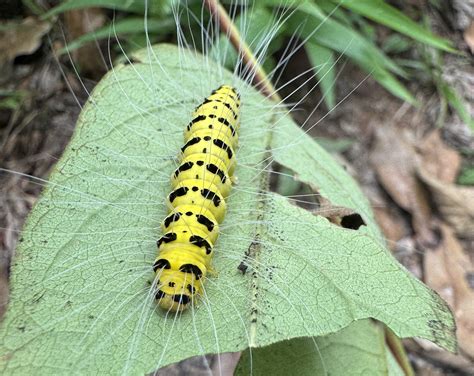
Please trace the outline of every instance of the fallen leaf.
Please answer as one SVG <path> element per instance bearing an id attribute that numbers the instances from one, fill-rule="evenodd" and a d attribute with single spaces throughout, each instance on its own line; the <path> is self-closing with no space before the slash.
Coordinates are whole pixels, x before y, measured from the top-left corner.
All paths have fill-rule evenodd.
<path id="1" fill-rule="evenodd" d="M 394 257 L 413 275 L 417 278 L 422 279 L 423 275 L 421 261 L 421 257 L 422 252 L 418 247 L 418 243 L 413 236 L 408 235 L 399 240 L 395 245 L 393 252 Z"/>
<path id="2" fill-rule="evenodd" d="M 442 219 L 452 226 L 458 236 L 463 238 L 470 239 L 474 239 L 474 188 L 470 187 L 462 187 L 445 183 L 434 178 L 427 173 L 421 166 L 418 170 L 418 174 L 420 178 L 426 185 L 432 196 L 432 199 Z"/>
<path id="3" fill-rule="evenodd" d="M 397 248 L 397 242 L 410 233 L 409 223 L 403 215 L 400 209 L 396 205 L 390 204 L 390 200 L 388 196 L 382 192 L 381 188 L 379 188 L 377 184 L 373 184 L 369 187 L 367 187 L 364 191 L 370 202 L 377 222 L 381 229 L 386 239 L 389 246 L 392 251 Z"/>
<path id="4" fill-rule="evenodd" d="M 429 286 L 439 293 L 442 298 L 447 302 L 450 307 L 453 307 L 454 303 L 454 292 L 451 279 L 446 269 L 445 258 L 445 252 L 450 250 L 445 248 L 448 247 L 451 237 L 445 235 L 444 232 L 449 231 L 445 229 L 441 230 L 442 232 L 440 241 L 437 246 L 424 252 L 423 257 L 423 266 L 424 282 Z"/>
<path id="5" fill-rule="evenodd" d="M 51 29 L 51 24 L 47 22 L 38 20 L 32 17 L 28 17 L 20 22 L 16 21 L 7 22 L 2 28 L 0 35 L 0 51 L 2 51 L 0 58 L 4 61 L 9 61 L 20 55 L 29 55 L 36 51 L 41 44 L 41 38 Z"/>
<path id="6" fill-rule="evenodd" d="M 471 51 L 471 53 L 474 53 L 474 21 L 471 21 L 470 25 L 466 28 L 463 35 L 464 37 L 464 39 Z"/>
<path id="7" fill-rule="evenodd" d="M 437 240 L 434 232 L 431 227 L 431 211 L 426 192 L 416 176 L 416 167 L 417 155 L 413 145 L 404 138 L 403 134 L 394 130 L 393 127 L 381 127 L 375 133 L 375 146 L 371 154 L 370 161 L 376 172 L 377 178 L 385 190 L 398 205 L 412 215 L 412 226 L 419 242 L 424 246 L 431 247 L 435 245 Z"/>
<path id="8" fill-rule="evenodd" d="M 211 365 L 212 375 L 234 375 L 235 369 L 239 361 L 241 356 L 241 352 L 234 352 L 232 353 L 228 353 L 218 354 L 213 356 L 213 360 Z"/>
<path id="9" fill-rule="evenodd" d="M 416 372 L 417 376 L 422 375 L 431 375 L 430 373 L 423 373 L 423 370 L 427 368 L 433 372 L 440 371 L 432 374 L 438 376 L 442 376 L 446 375 L 446 369 L 456 371 L 448 374 L 453 375 L 474 375 L 474 362 L 471 361 L 466 357 L 460 354 L 454 354 L 444 350 L 428 341 L 417 338 L 415 339 L 407 339 L 403 341 L 406 350 L 410 353 L 410 357 L 416 368 Z"/>
<path id="10" fill-rule="evenodd" d="M 19 21 L 9 21 L 4 23 L 0 32 L 0 71 L 1 72 L 0 80 L 5 77 L 9 76 L 9 67 L 14 59 L 18 56 L 23 55 L 29 55 L 33 53 L 38 49 L 42 42 L 42 38 L 50 29 L 52 25 L 48 22 L 35 19 L 37 18 L 29 17 Z"/>
<path id="11" fill-rule="evenodd" d="M 469 283 L 469 277 L 474 271 L 474 265 L 467 254 L 463 250 L 452 229 L 444 223 L 439 226 L 441 233 L 441 241 L 436 248 L 425 253 L 424 262 L 424 266 L 425 282 L 439 293 L 443 299 L 447 302 L 454 312 L 457 326 L 457 336 L 460 348 L 464 352 L 470 357 L 474 358 L 474 326 L 474 291 Z"/>
<path id="12" fill-rule="evenodd" d="M 215 355 L 197 356 L 189 358 L 162 368 L 153 375 L 160 376 L 184 375 L 205 376 L 212 375 L 229 376 L 233 375 L 237 364 L 239 361 L 241 354 L 240 352 L 236 352 L 232 353 L 223 353 Z"/>
<path id="13" fill-rule="evenodd" d="M 396 243 L 406 235 L 407 229 L 403 221 L 400 217 L 398 213 L 394 214 L 393 212 L 393 208 L 386 206 L 384 207 L 373 207 L 374 214 L 377 222 L 381 228 L 384 235 L 387 240 L 389 246 L 392 250 L 396 247 Z"/>
<path id="14" fill-rule="evenodd" d="M 75 39 L 83 35 L 96 30 L 103 26 L 106 20 L 105 14 L 101 8 L 90 7 L 90 8 L 69 11 L 65 13 L 65 25 L 71 38 Z M 98 78 L 104 74 L 107 69 L 101 50 L 97 43 L 91 42 L 84 45 L 78 49 L 71 52 L 71 59 L 78 64 L 82 72 Z M 114 38 L 113 31 L 111 37 Z"/>
<path id="15" fill-rule="evenodd" d="M 457 151 L 447 146 L 441 138 L 439 129 L 435 129 L 426 136 L 420 144 L 418 148 L 418 152 L 420 157 L 420 162 L 423 166 L 424 170 L 431 175 L 441 181 L 448 183 L 453 183 L 458 175 L 461 163 L 461 157 Z"/>
<path id="16" fill-rule="evenodd" d="M 2 318 L 6 310 L 9 298 L 9 273 L 10 259 L 9 255 L 4 255 L 0 260 L 0 319 Z M 3 242 L 3 234 L 0 233 L 0 244 L 4 243 Z"/>

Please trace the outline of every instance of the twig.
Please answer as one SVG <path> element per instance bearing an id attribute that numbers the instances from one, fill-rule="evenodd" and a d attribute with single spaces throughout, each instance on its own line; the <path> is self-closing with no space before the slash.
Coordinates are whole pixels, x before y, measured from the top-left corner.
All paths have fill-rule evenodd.
<path id="1" fill-rule="evenodd" d="M 204 0 L 204 3 L 207 7 L 211 15 L 219 24 L 221 30 L 228 35 L 230 41 L 247 66 L 248 66 L 253 70 L 254 74 L 253 84 L 264 94 L 273 100 L 280 102 L 281 98 L 276 91 L 265 72 L 247 44 L 242 38 L 236 26 L 232 21 L 224 7 L 220 4 L 218 0 Z"/>
<path id="2" fill-rule="evenodd" d="M 385 337 L 386 343 L 388 347 L 394 356 L 397 362 L 401 368 L 404 372 L 406 376 L 414 376 L 415 374 L 412 368 L 409 360 L 405 350 L 401 341 L 387 326 L 383 326 L 385 327 Z"/>

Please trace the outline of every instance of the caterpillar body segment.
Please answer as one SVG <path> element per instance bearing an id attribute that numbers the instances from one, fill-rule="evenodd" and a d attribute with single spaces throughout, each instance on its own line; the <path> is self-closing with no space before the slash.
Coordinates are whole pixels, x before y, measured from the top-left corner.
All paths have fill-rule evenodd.
<path id="1" fill-rule="evenodd" d="M 189 179 L 179 182 L 173 191 L 168 195 L 167 204 L 171 211 L 180 206 L 190 203 L 194 205 L 204 200 L 203 207 L 210 211 L 219 223 L 223 221 L 226 211 L 226 203 L 224 198 L 215 184 L 203 180 L 193 179 Z"/>
<path id="2" fill-rule="evenodd" d="M 186 142 L 192 138 L 192 134 L 201 130 L 210 130 L 223 141 L 224 141 L 235 150 L 238 144 L 238 132 L 240 125 L 240 96 L 233 87 L 225 85 L 214 91 L 199 107 L 198 105 L 193 114 L 193 118 L 186 128 L 185 133 L 185 138 Z"/>
<path id="3" fill-rule="evenodd" d="M 235 153 L 231 145 L 226 144 L 222 139 L 223 137 L 218 135 L 216 138 L 216 131 L 211 129 L 201 129 L 192 133 L 193 137 L 182 147 L 182 154 L 184 158 L 191 156 L 192 154 L 203 153 L 209 153 L 224 162 L 228 169 L 229 175 L 233 174 L 235 166 Z"/>
<path id="4" fill-rule="evenodd" d="M 188 125 L 185 131 L 185 139 L 188 140 L 193 133 L 200 130 L 212 130 L 221 137 L 227 139 L 235 151 L 238 144 L 238 129 L 229 123 L 229 126 L 227 123 L 219 121 L 217 117 L 211 117 L 204 115 L 200 115 L 195 117 Z"/>
<path id="5" fill-rule="evenodd" d="M 167 198 L 169 213 L 162 223 L 163 236 L 157 241 L 158 254 L 154 264 L 156 290 L 155 297 L 160 307 L 167 311 L 183 311 L 203 292 L 203 281 L 210 269 L 214 245 L 218 239 L 219 225 L 224 219 L 226 211 L 226 199 L 231 189 L 235 164 L 235 150 L 238 144 L 238 137 L 240 110 L 240 97 L 234 87 L 223 85 L 211 93 L 193 113 L 193 118 L 186 128 L 184 134 L 184 144 L 181 149 L 180 162 L 178 167 L 171 176 L 172 189 Z"/>
<path id="6" fill-rule="evenodd" d="M 229 175 L 228 174 L 228 169 L 224 162 L 214 155 L 202 153 L 197 153 L 182 159 L 180 166 L 175 171 L 172 176 L 171 181 L 172 187 L 176 188 L 179 182 L 190 179 L 204 180 L 212 184 L 216 185 L 223 196 L 227 197 L 230 192 L 232 183 Z"/>
<path id="7" fill-rule="evenodd" d="M 207 231 L 207 236 L 213 243 L 217 240 L 219 227 L 217 220 L 210 211 L 203 206 L 193 205 L 182 205 L 179 207 L 174 209 L 165 219 L 162 224 L 162 230 L 167 233 L 177 227 L 184 226 L 189 227 L 189 233 L 194 228 L 204 231 Z"/>

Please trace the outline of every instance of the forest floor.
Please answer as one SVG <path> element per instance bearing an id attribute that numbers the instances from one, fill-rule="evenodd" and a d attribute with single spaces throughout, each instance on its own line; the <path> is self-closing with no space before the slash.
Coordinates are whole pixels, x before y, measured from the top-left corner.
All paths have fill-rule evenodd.
<path id="1" fill-rule="evenodd" d="M 421 105 L 416 109 L 389 94 L 370 77 L 347 63 L 337 82 L 338 106 L 330 113 L 322 106 L 310 114 L 321 99 L 319 93 L 310 94 L 293 114 L 296 120 L 309 125 L 320 122 L 310 133 L 336 155 L 358 181 L 372 204 L 377 220 L 395 257 L 409 270 L 441 295 L 449 304 L 456 318 L 460 354 L 451 354 L 425 341 L 414 339 L 403 341 L 418 375 L 453 375 L 474 374 L 474 192 L 473 186 L 459 184 L 459 175 L 474 164 L 474 132 L 452 111 L 445 105 L 433 86 L 414 80 L 407 83 Z M 81 80 L 90 91 L 106 70 L 95 45 L 80 54 L 87 57 L 80 79 L 67 58 L 59 62 L 52 53 L 65 37 L 48 25 L 26 16 L 20 6 L 12 18 L 19 26 L 11 34 L 0 33 L 0 197 L 0 316 L 8 300 L 9 268 L 19 233 L 26 217 L 44 185 L 26 177 L 30 175 L 46 180 L 52 167 L 60 157 L 72 134 L 81 106 L 88 99 Z M 455 9 L 444 17 L 429 13 L 436 32 L 452 41 L 458 49 L 468 54 L 474 47 L 474 25 L 469 11 Z M 474 63 L 463 55 L 445 56 L 441 69 L 443 77 L 461 94 L 474 117 Z M 304 56 L 297 56 L 288 64 L 284 77 L 292 77 L 307 68 Z M 61 33 L 69 35 L 81 28 L 76 15 L 70 15 L 60 27 Z M 299 89 L 299 97 L 289 97 L 288 102 L 295 102 L 307 93 Z M 179 369 L 188 369 L 189 364 L 185 363 Z M 169 375 L 178 372 L 170 368 Z M 291 92 L 296 86 L 286 88 Z"/>

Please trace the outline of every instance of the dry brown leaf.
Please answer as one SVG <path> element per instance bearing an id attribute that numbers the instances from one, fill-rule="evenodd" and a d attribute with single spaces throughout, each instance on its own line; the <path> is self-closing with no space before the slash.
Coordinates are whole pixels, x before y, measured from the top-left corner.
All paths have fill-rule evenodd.
<path id="1" fill-rule="evenodd" d="M 394 214 L 390 207 L 373 207 L 373 210 L 377 223 L 380 227 L 384 235 L 387 240 L 389 246 L 392 250 L 396 248 L 396 243 L 406 235 L 407 231 L 406 227 L 403 221 L 398 214 L 399 213 Z"/>
<path id="2" fill-rule="evenodd" d="M 465 29 L 463 36 L 466 43 L 470 49 L 472 54 L 473 52 L 474 54 L 474 21 L 471 21 L 470 25 Z"/>
<path id="3" fill-rule="evenodd" d="M 457 326 L 457 336 L 460 348 L 465 353 L 470 357 L 474 358 L 474 320 L 474 290 L 470 287 L 468 279 L 470 274 L 474 272 L 474 265 L 468 256 L 463 250 L 453 231 L 449 226 L 443 224 L 439 226 L 441 233 L 441 242 L 437 248 L 426 253 L 424 259 L 424 264 L 425 282 L 434 289 L 447 301 L 454 313 Z"/>
<path id="4" fill-rule="evenodd" d="M 229 375 L 229 376 L 234 375 L 236 368 L 241 356 L 241 352 L 233 352 L 231 353 L 226 353 L 215 355 L 213 361 L 211 365 L 211 370 L 213 375 L 220 375 L 224 376 Z"/>
<path id="5" fill-rule="evenodd" d="M 216 355 L 197 356 L 183 360 L 183 361 L 169 365 L 161 369 L 153 375 L 160 376 L 192 375 L 199 376 L 217 375 L 224 376 L 229 376 L 233 375 L 236 367 L 240 359 L 241 353 L 239 352 L 232 353 L 224 353 Z"/>
<path id="6" fill-rule="evenodd" d="M 439 129 L 435 129 L 425 137 L 418 148 L 419 156 L 420 154 L 420 163 L 422 163 L 424 170 L 432 176 L 437 178 L 439 180 L 448 183 L 453 183 L 458 175 L 461 163 L 461 157 L 457 151 L 448 147 L 441 138 Z"/>
<path id="7" fill-rule="evenodd" d="M 417 376 L 422 374 L 422 369 L 427 367 L 433 369 L 440 369 L 440 375 L 446 375 L 446 369 L 455 370 L 458 372 L 449 373 L 449 375 L 474 375 L 474 363 L 464 356 L 459 354 L 454 354 L 439 347 L 428 341 L 418 338 L 414 339 L 407 339 L 403 340 L 405 348 L 410 354 L 416 369 Z"/>
<path id="8" fill-rule="evenodd" d="M 444 183 L 432 177 L 420 167 L 418 170 L 418 174 L 423 182 L 425 183 L 431 193 L 433 201 L 443 220 L 452 226 L 458 236 L 463 238 L 470 239 L 474 239 L 474 188 L 470 187 L 462 187 L 451 184 Z"/>
<path id="9" fill-rule="evenodd" d="M 377 222 L 387 240 L 389 246 L 392 251 L 396 249 L 398 241 L 411 232 L 409 228 L 409 223 L 398 208 L 394 205 L 390 205 L 389 199 L 376 184 L 373 184 L 369 187 L 365 187 L 364 192 L 370 202 Z"/>
<path id="10" fill-rule="evenodd" d="M 41 21 L 31 17 L 28 17 L 20 22 L 14 21 L 9 22 L 4 25 L 0 34 L 0 57 L 1 61 L 10 61 L 20 55 L 29 55 L 36 51 L 41 44 L 41 38 L 51 29 L 51 24 L 45 21 Z"/>
<path id="11" fill-rule="evenodd" d="M 376 132 L 375 146 L 372 152 L 370 161 L 376 172 L 379 182 L 397 204 L 412 215 L 412 226 L 420 243 L 429 247 L 437 243 L 436 237 L 431 228 L 431 211 L 426 192 L 416 177 L 416 165 L 417 155 L 412 144 L 406 140 L 400 132 L 396 132 L 392 127 L 381 127 Z"/>
<path id="12" fill-rule="evenodd" d="M 438 245 L 434 248 L 428 250 L 424 253 L 423 258 L 424 282 L 433 289 L 438 292 L 441 297 L 446 301 L 451 308 L 454 304 L 454 293 L 451 279 L 447 272 L 444 257 L 446 242 L 445 237 L 443 237 Z"/>
<path id="13" fill-rule="evenodd" d="M 0 320 L 1 320 L 7 308 L 9 297 L 9 273 L 10 257 L 6 256 L 6 252 L 2 247 L 1 251 L 3 256 L 0 259 Z M 0 246 L 3 242 L 2 239 L 2 235 L 0 232 Z"/>
<path id="14" fill-rule="evenodd" d="M 0 70 L 2 76 L 0 78 L 8 76 L 9 69 L 8 68 L 15 57 L 22 55 L 28 55 L 33 53 L 38 49 L 42 42 L 42 38 L 50 29 L 52 25 L 48 22 L 38 20 L 32 17 L 28 17 L 19 22 L 17 21 L 9 21 L 4 24 L 0 33 Z"/>
<path id="15" fill-rule="evenodd" d="M 65 24 L 69 34 L 72 39 L 75 39 L 83 35 L 96 30 L 105 24 L 106 18 L 103 9 L 91 7 L 86 9 L 72 10 L 65 13 Z M 105 73 L 106 69 L 100 50 L 95 42 L 90 42 L 71 53 L 73 61 L 77 62 L 81 69 L 81 71 L 98 77 Z"/>

